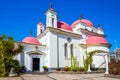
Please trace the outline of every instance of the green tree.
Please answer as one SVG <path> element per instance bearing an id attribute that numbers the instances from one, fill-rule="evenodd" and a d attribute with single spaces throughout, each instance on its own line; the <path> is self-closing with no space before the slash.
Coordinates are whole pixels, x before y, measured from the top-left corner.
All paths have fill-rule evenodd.
<path id="1" fill-rule="evenodd" d="M 17 42 L 16 44 L 14 40 L 11 36 L 3 35 L 1 35 L 0 38 L 0 76 L 8 76 L 10 64 L 11 63 L 14 56 L 23 51 L 23 46 L 19 44 L 17 46 Z"/>

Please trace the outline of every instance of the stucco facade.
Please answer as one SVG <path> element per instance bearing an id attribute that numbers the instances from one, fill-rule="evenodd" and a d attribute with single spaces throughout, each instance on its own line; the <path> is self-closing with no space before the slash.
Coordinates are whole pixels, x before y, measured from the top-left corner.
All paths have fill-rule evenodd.
<path id="1" fill-rule="evenodd" d="M 40 21 L 37 25 L 37 37 L 35 38 L 31 36 L 25 38 L 21 43 L 24 47 L 23 53 L 16 56 L 14 57 L 19 60 L 21 65 L 23 65 L 26 67 L 27 71 L 43 71 L 42 66 L 47 66 L 49 69 L 49 71 L 53 70 L 57 68 L 62 68 L 65 66 L 70 66 L 70 57 L 72 56 L 77 57 L 77 61 L 79 62 L 79 67 L 84 67 L 84 64 L 83 57 L 87 58 L 86 57 L 86 52 L 97 51 L 97 50 L 101 51 L 100 53 L 98 52 L 95 53 L 93 57 L 93 63 L 92 63 L 94 68 L 108 68 L 108 61 L 106 64 L 106 62 L 108 59 L 107 55 L 105 58 L 105 55 L 109 54 L 109 51 L 110 45 L 105 38 L 104 32 L 103 31 L 100 27 L 100 25 L 97 29 L 92 22 L 86 19 L 80 19 L 75 21 L 71 26 L 66 23 L 62 21 L 58 21 L 57 18 L 57 12 L 55 12 L 50 6 L 50 8 L 46 13 L 46 29 L 43 27 L 45 27 L 43 23 L 41 22 Z"/>

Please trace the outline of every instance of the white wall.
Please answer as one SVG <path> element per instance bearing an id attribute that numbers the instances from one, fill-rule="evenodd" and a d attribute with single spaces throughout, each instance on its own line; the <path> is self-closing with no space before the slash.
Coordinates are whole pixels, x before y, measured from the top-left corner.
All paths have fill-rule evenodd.
<path id="1" fill-rule="evenodd" d="M 105 60 L 104 56 L 102 56 L 94 55 L 93 58 L 93 63 L 92 64 L 96 65 L 93 67 L 98 68 L 105 68 Z"/>
<path id="2" fill-rule="evenodd" d="M 77 58 L 81 66 L 83 66 L 82 60 L 82 56 L 80 56 L 84 54 L 84 50 L 79 46 L 80 40 L 80 38 L 73 37 L 69 36 L 60 34 L 58 34 L 58 40 L 59 46 L 58 44 L 59 50 L 58 51 L 60 52 L 57 52 L 57 34 L 55 32 L 51 32 L 50 39 L 51 49 L 50 53 L 51 51 L 50 55 L 51 53 L 51 57 L 50 62 L 51 67 L 57 67 L 57 53 L 59 53 L 59 67 L 70 66 L 70 57 L 69 55 L 69 59 L 65 59 L 64 52 L 64 44 L 67 43 L 68 45 L 68 51 L 69 49 L 68 53 L 70 54 L 70 45 L 73 44 L 73 47 L 74 55 L 78 57 Z M 68 42 L 67 39 L 69 37 L 71 38 L 71 42 Z"/>
<path id="3" fill-rule="evenodd" d="M 100 55 L 98 55 L 98 53 L 96 53 L 96 55 L 93 56 L 93 63 L 92 64 L 94 64 L 95 68 L 105 68 L 105 58 L 103 57 L 105 55 L 105 53 L 99 53 Z M 98 46 L 96 45 L 96 46 L 89 46 L 87 49 L 88 52 L 95 51 L 95 50 L 101 50 L 101 51 L 109 52 L 109 48 L 101 45 L 101 46 Z M 99 65 L 103 64 L 102 66 Z M 103 63 L 104 63 L 104 64 Z"/>
<path id="4" fill-rule="evenodd" d="M 33 69 L 32 57 L 33 58 L 40 58 L 40 71 L 43 71 L 42 67 L 44 64 L 44 55 L 29 55 L 30 50 L 31 51 L 35 51 L 36 50 L 35 46 L 36 46 L 40 47 L 37 49 L 41 51 L 41 52 L 45 52 L 45 46 L 36 45 L 24 44 L 23 43 L 24 49 L 23 51 L 24 53 L 23 52 L 24 56 L 20 56 L 20 54 L 15 57 L 15 58 L 19 60 L 22 65 L 23 63 L 25 67 L 26 67 L 27 71 L 32 71 Z M 23 62 L 23 60 L 20 59 L 25 59 L 24 60 L 24 64 Z M 23 58 L 21 58 L 21 57 L 22 57 Z"/>

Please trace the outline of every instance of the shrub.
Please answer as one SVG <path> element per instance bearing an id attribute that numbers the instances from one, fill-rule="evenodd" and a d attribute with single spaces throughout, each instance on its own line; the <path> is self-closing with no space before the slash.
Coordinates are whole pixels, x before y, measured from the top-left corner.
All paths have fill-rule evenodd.
<path id="1" fill-rule="evenodd" d="M 69 69 L 68 65 L 67 67 L 66 65 L 64 68 L 64 71 L 68 71 Z"/>
<path id="2" fill-rule="evenodd" d="M 110 63 L 109 64 L 109 73 L 112 74 L 120 74 L 120 70 L 119 65 L 120 67 L 120 61 L 117 62 L 113 61 Z"/>
<path id="3" fill-rule="evenodd" d="M 80 67 L 80 72 L 83 72 L 84 70 L 84 68 Z"/>
<path id="4" fill-rule="evenodd" d="M 44 71 L 48 71 L 48 67 L 44 65 L 44 66 L 41 67 L 44 69 Z"/>
<path id="5" fill-rule="evenodd" d="M 57 71 L 60 71 L 60 68 L 56 68 Z"/>
<path id="6" fill-rule="evenodd" d="M 20 66 L 20 72 L 22 73 L 26 72 L 26 67 L 24 66 Z"/>
<path id="7" fill-rule="evenodd" d="M 47 69 L 49 67 L 46 66 L 42 66 L 43 69 Z"/>
<path id="8" fill-rule="evenodd" d="M 14 58 L 11 62 L 11 68 L 9 69 L 14 68 L 15 69 L 15 73 L 19 74 L 20 72 L 21 66 L 20 68 L 19 61 L 15 59 Z"/>
<path id="9" fill-rule="evenodd" d="M 75 57 L 71 56 L 71 60 L 70 58 L 71 62 L 70 70 L 74 71 L 74 72 L 78 70 L 79 68 L 79 62 L 77 61 L 77 57 Z"/>

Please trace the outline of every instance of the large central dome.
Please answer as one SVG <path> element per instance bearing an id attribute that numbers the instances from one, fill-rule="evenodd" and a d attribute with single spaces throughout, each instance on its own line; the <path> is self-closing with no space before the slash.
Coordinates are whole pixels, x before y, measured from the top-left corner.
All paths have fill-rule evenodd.
<path id="1" fill-rule="evenodd" d="M 86 19 L 80 19 L 82 20 L 78 20 L 73 23 L 71 27 L 73 28 L 79 23 L 83 23 L 87 26 L 89 26 L 93 27 L 94 25 L 92 22 Z"/>

